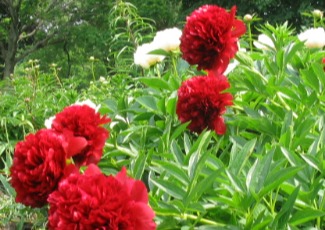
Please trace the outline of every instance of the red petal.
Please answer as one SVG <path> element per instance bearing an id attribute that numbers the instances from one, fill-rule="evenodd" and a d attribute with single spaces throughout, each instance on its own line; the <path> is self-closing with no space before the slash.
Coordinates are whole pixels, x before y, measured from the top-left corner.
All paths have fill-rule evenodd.
<path id="1" fill-rule="evenodd" d="M 67 158 L 69 158 L 79 153 L 88 145 L 88 141 L 83 137 L 75 137 L 71 131 L 65 130 L 64 129 L 63 133 L 65 140 L 64 144 L 63 145 L 65 151 L 67 155 Z"/>
<path id="2" fill-rule="evenodd" d="M 223 118 L 219 116 L 214 122 L 214 129 L 217 134 L 222 135 L 226 132 L 226 126 L 224 122 L 224 119 Z"/>
<path id="3" fill-rule="evenodd" d="M 232 36 L 234 37 L 238 37 L 244 34 L 245 34 L 246 30 L 246 26 L 245 25 L 242 21 L 238 20 L 235 19 L 233 24 L 234 28 L 232 31 Z"/>
<path id="4" fill-rule="evenodd" d="M 91 175 L 102 174 L 102 173 L 98 166 L 94 164 L 90 164 L 86 170 L 85 171 L 85 175 Z"/>
<path id="5" fill-rule="evenodd" d="M 148 195 L 146 187 L 142 181 L 135 181 L 131 189 L 131 196 L 132 200 L 139 202 L 149 203 L 148 202 Z"/>

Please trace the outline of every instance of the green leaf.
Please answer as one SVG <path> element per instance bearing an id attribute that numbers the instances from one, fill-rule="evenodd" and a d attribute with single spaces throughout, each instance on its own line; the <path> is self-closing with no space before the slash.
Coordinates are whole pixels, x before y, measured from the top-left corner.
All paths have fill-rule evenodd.
<path id="1" fill-rule="evenodd" d="M 145 169 L 146 162 L 148 155 L 143 152 L 140 152 L 137 157 L 135 161 L 135 163 L 133 169 L 133 177 L 137 179 L 141 179 L 144 171 Z"/>
<path id="2" fill-rule="evenodd" d="M 238 153 L 237 148 L 234 148 L 231 152 L 229 167 L 228 168 L 233 174 L 238 175 L 241 170 L 244 166 L 248 160 L 254 149 L 256 143 L 256 139 L 251 139 L 253 140 L 248 141 L 244 146 Z"/>
<path id="3" fill-rule="evenodd" d="M 324 211 L 316 210 L 308 208 L 302 210 L 300 210 L 295 213 L 294 214 L 291 218 L 290 217 L 289 223 L 295 226 L 300 224 L 305 223 L 308 221 L 313 220 L 317 218 L 325 216 L 325 212 Z"/>
<path id="4" fill-rule="evenodd" d="M 320 91 L 320 83 L 318 77 L 313 70 L 313 69 L 309 68 L 311 69 L 305 69 L 301 71 L 301 77 L 306 85 L 310 86 L 316 93 L 319 93 Z"/>
<path id="5" fill-rule="evenodd" d="M 151 161 L 152 165 L 156 166 L 155 165 L 160 167 L 171 176 L 175 178 L 185 185 L 186 187 L 189 183 L 189 179 L 186 173 L 180 166 L 175 163 L 171 162 L 167 162 L 159 160 Z"/>
<path id="6" fill-rule="evenodd" d="M 292 43 L 285 49 L 284 64 L 285 65 L 287 65 L 295 54 L 305 46 L 303 42 L 294 42 L 296 43 Z"/>
<path id="7" fill-rule="evenodd" d="M 15 191 L 8 182 L 5 177 L 3 177 L 0 173 L 0 180 L 3 186 L 9 195 L 14 196 L 15 196 L 16 192 Z"/>
<path id="8" fill-rule="evenodd" d="M 323 162 L 320 161 L 313 156 L 312 155 L 308 155 L 300 154 L 300 155 L 308 165 L 322 173 L 324 173 L 323 168 Z"/>
<path id="9" fill-rule="evenodd" d="M 212 190 L 212 185 L 215 181 L 217 177 L 219 177 L 222 171 L 223 170 L 216 170 L 216 171 L 201 180 L 197 183 L 188 191 L 184 201 L 185 205 L 186 206 L 187 206 L 192 202 L 196 202 L 200 199 L 201 195 L 209 190 Z"/>
<path id="10" fill-rule="evenodd" d="M 139 103 L 150 111 L 157 112 L 158 108 L 157 106 L 157 102 L 155 98 L 152 96 L 142 96 L 138 98 L 137 97 L 136 101 L 139 102 Z"/>
<path id="11" fill-rule="evenodd" d="M 202 168 L 205 161 L 205 160 L 208 156 L 209 151 L 205 149 L 207 148 L 207 146 L 211 139 L 213 133 L 209 131 L 205 131 L 207 132 L 203 132 L 195 142 L 191 148 L 189 153 L 186 157 L 188 160 L 188 174 L 191 180 L 195 180 L 195 178 L 197 178 L 201 168 Z"/>
<path id="12" fill-rule="evenodd" d="M 171 136 L 171 140 L 174 140 L 175 139 L 186 130 L 188 125 L 190 122 L 191 121 L 184 123 L 178 126 L 177 127 L 174 132 L 173 132 Z"/>
<path id="13" fill-rule="evenodd" d="M 169 56 L 170 54 L 170 53 L 162 49 L 158 49 L 148 52 L 148 54 L 160 55 L 165 56 Z"/>
<path id="14" fill-rule="evenodd" d="M 261 159 L 256 159 L 253 165 L 249 171 L 247 175 L 246 181 L 246 185 L 249 190 L 254 191 L 254 193 L 258 193 L 263 186 L 266 179 L 269 173 L 270 168 L 274 154 L 274 148 L 273 150 L 269 152 Z"/>
<path id="15" fill-rule="evenodd" d="M 165 81 L 165 80 L 161 78 L 147 77 L 142 77 L 140 78 L 135 78 L 138 80 L 146 85 L 148 85 L 147 86 L 160 91 L 163 89 L 167 90 L 171 90 L 169 83 Z"/>
<path id="16" fill-rule="evenodd" d="M 231 183 L 231 184 L 236 190 L 241 192 L 244 193 L 246 192 L 246 189 L 244 185 L 243 185 L 241 180 L 235 175 L 228 170 L 226 170 L 226 173 Z"/>
<path id="17" fill-rule="evenodd" d="M 305 167 L 290 167 L 288 168 L 280 169 L 280 170 L 277 168 L 270 173 L 267 178 L 264 184 L 264 186 L 259 193 L 259 197 L 263 197 L 263 196 L 279 186 L 285 181 L 297 174 L 297 172 L 298 172 L 304 168 Z"/>
<path id="18" fill-rule="evenodd" d="M 173 96 L 172 96 L 168 98 L 166 104 L 166 111 L 169 115 L 174 116 L 176 113 L 176 108 L 177 98 Z"/>
<path id="19" fill-rule="evenodd" d="M 158 178 L 153 178 L 153 176 L 150 180 L 152 183 L 153 184 L 166 193 L 175 198 L 181 200 L 185 198 L 186 192 L 180 187 L 175 183 L 167 180 Z"/>
<path id="20" fill-rule="evenodd" d="M 184 152 L 183 154 L 182 150 L 175 140 L 172 140 L 171 142 L 171 146 L 170 150 L 173 155 L 175 161 L 182 165 L 184 161 Z"/>
<path id="21" fill-rule="evenodd" d="M 288 220 L 292 211 L 297 197 L 300 189 L 300 187 L 297 187 L 288 198 L 286 202 L 284 204 L 281 209 L 276 216 L 274 220 L 272 225 L 273 229 L 284 229 L 285 226 L 288 222 Z"/>

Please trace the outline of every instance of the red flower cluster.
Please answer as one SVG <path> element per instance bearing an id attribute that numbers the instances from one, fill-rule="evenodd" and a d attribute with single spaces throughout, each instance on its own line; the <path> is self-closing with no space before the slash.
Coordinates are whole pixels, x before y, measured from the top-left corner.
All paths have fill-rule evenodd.
<path id="1" fill-rule="evenodd" d="M 236 6 L 233 6 L 229 12 L 225 9 L 215 5 L 204 5 L 193 12 L 187 19 L 181 38 L 180 49 L 182 53 L 182 57 L 191 65 L 197 65 L 197 70 L 204 70 L 208 72 L 208 76 L 197 76 L 184 82 L 181 86 L 178 92 L 178 99 L 176 112 L 181 122 L 190 122 L 188 127 L 191 131 L 199 133 L 206 129 L 210 129 L 221 135 L 226 132 L 226 127 L 223 118 L 220 116 L 226 112 L 226 106 L 232 105 L 233 98 L 231 94 L 223 92 L 231 86 L 223 74 L 229 65 L 231 58 L 233 58 L 238 50 L 238 38 L 246 32 L 245 24 L 241 21 L 235 18 Z"/>
<path id="2" fill-rule="evenodd" d="M 19 142 L 16 146 L 14 154 L 13 164 L 11 168 L 11 183 L 17 192 L 16 201 L 32 207 L 41 207 L 49 203 L 48 228 L 53 229 L 96 229 L 129 230 L 133 229 L 144 230 L 152 230 L 157 228 L 153 219 L 155 214 L 148 204 L 148 194 L 144 182 L 127 177 L 125 167 L 115 176 L 105 176 L 96 165 L 101 158 L 105 142 L 110 133 L 101 126 L 111 121 L 106 116 L 102 116 L 92 107 L 92 103 L 88 100 L 87 104 L 75 104 L 66 108 L 48 121 L 48 129 L 41 129 L 35 134 L 29 134 L 24 141 Z M 83 175 L 79 173 L 79 166 L 89 166 Z"/>
<path id="3" fill-rule="evenodd" d="M 43 207 L 47 202 L 48 195 L 56 189 L 59 181 L 61 180 L 65 172 L 66 166 L 66 162 L 70 162 L 71 158 L 78 167 L 92 163 L 97 164 L 101 158 L 105 142 L 109 135 L 108 131 L 100 126 L 111 121 L 104 116 L 102 117 L 92 108 L 87 105 L 73 105 L 64 109 L 61 113 L 57 114 L 53 121 L 51 129 L 41 129 L 35 134 L 29 134 L 24 141 L 18 142 L 15 149 L 13 160 L 13 164 L 10 169 L 11 173 L 11 184 L 15 189 L 17 194 L 16 201 L 32 207 Z"/>
<path id="4" fill-rule="evenodd" d="M 106 176 L 101 173 L 98 167 L 94 165 L 90 165 L 83 175 L 77 173 L 73 173 L 60 182 L 58 189 L 50 195 L 48 200 L 50 205 L 49 216 L 49 229 L 98 229 L 127 230 L 131 229 L 144 230 L 151 230 L 156 229 L 156 225 L 153 221 L 155 214 L 148 205 L 148 196 L 146 188 L 142 181 L 135 180 L 131 178 L 127 177 L 125 168 L 115 176 Z"/>
<path id="5" fill-rule="evenodd" d="M 202 69 L 212 71 L 218 74 L 222 74 L 226 70 L 231 58 L 233 58 L 238 50 L 237 40 L 239 36 L 243 35 L 246 31 L 245 25 L 242 21 L 235 19 L 236 8 L 235 6 L 231 8 L 230 12 L 228 12 L 223 8 L 213 5 L 204 5 L 193 12 L 187 19 L 181 38 L 180 50 L 182 51 L 183 58 L 192 65 L 198 64 L 198 70 Z"/>
<path id="6" fill-rule="evenodd" d="M 30 134 L 26 137 L 25 141 L 19 142 L 16 146 L 13 160 L 13 164 L 10 169 L 11 173 L 11 184 L 15 189 L 17 194 L 16 201 L 32 207 L 43 207 L 47 202 L 48 195 L 56 189 L 58 183 L 62 178 L 64 169 L 66 165 L 65 161 L 66 157 L 63 147 L 63 143 L 62 139 L 55 131 L 47 129 L 41 129 L 35 134 Z"/>
<path id="7" fill-rule="evenodd" d="M 224 93 L 223 91 L 230 87 L 229 83 L 226 77 L 222 75 L 219 76 L 197 76 L 183 82 L 178 92 L 178 98 L 176 111 L 179 118 L 182 123 L 190 121 L 188 128 L 194 132 L 200 133 L 206 128 L 213 130 L 220 135 L 225 133 L 226 129 L 223 118 L 221 116 L 226 110 L 226 106 L 232 105 L 233 96 L 229 93 Z"/>
<path id="8" fill-rule="evenodd" d="M 109 134 L 107 130 L 100 125 L 110 122 L 110 119 L 105 117 L 106 116 L 101 117 L 101 115 L 92 108 L 87 105 L 74 105 L 67 107 L 61 112 L 56 115 L 52 123 L 52 129 L 53 129 L 60 133 L 64 133 L 68 136 L 77 137 L 79 145 L 70 145 L 68 150 L 67 150 L 70 155 L 67 157 L 72 157 L 74 163 L 78 166 L 83 166 L 88 165 L 91 163 L 97 164 L 101 158 L 106 139 L 108 138 Z"/>

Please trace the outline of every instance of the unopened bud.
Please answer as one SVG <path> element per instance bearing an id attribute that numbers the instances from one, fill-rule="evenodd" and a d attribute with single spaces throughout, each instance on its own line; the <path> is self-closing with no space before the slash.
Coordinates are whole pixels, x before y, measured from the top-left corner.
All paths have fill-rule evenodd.
<path id="1" fill-rule="evenodd" d="M 317 18 L 322 18 L 323 16 L 323 12 L 317 9 L 316 8 L 313 12 L 312 10 L 312 15 Z"/>
<path id="2" fill-rule="evenodd" d="M 244 17 L 244 21 L 249 22 L 253 19 L 253 16 L 249 14 L 246 14 Z"/>

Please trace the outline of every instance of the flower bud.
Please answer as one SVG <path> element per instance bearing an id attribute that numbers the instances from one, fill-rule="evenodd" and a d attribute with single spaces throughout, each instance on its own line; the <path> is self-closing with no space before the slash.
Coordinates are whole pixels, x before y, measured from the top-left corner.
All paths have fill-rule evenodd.
<path id="1" fill-rule="evenodd" d="M 244 21 L 247 22 L 248 22 L 252 21 L 253 17 L 252 15 L 248 14 L 247 13 L 244 17 Z"/>
<path id="2" fill-rule="evenodd" d="M 316 18 L 322 18 L 323 16 L 323 12 L 317 9 L 316 8 L 313 12 L 312 10 L 312 15 Z"/>

